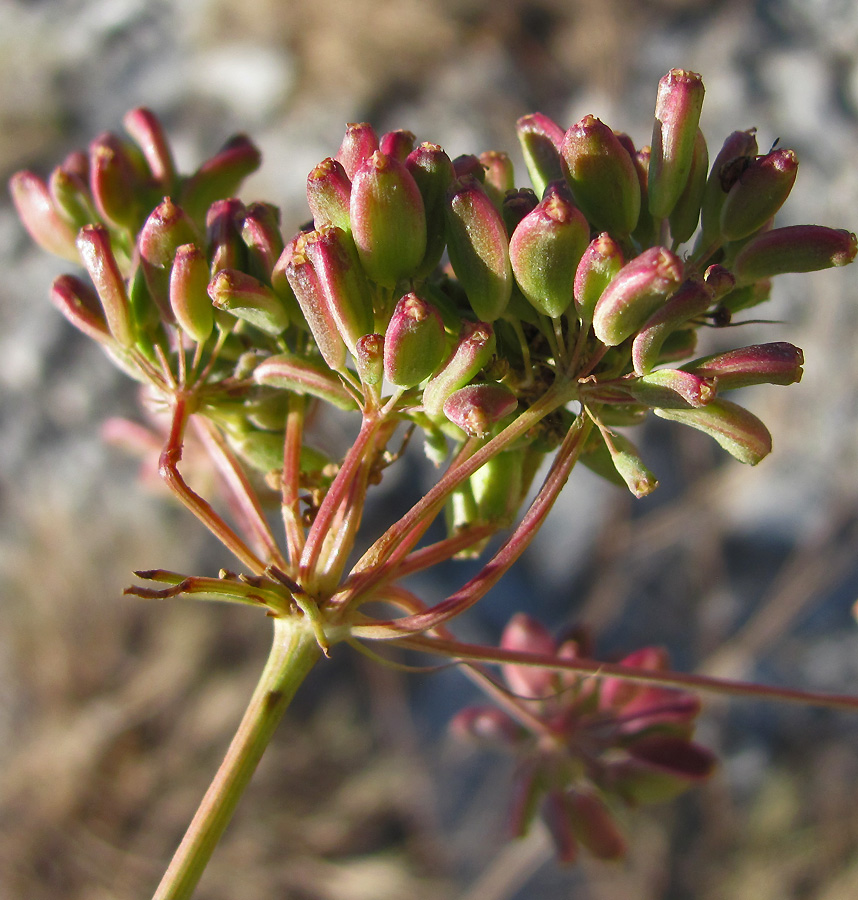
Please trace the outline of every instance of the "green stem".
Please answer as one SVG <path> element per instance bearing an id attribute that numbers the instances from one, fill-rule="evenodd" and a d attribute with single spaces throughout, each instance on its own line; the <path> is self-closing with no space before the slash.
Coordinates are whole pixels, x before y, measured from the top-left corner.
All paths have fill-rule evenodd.
<path id="1" fill-rule="evenodd" d="M 219 769 L 200 805 L 152 900 L 186 900 L 190 898 L 212 854 L 283 715 L 297 689 L 319 658 L 320 650 L 315 636 L 303 618 L 279 618 L 274 620 L 273 644 L 268 660 L 242 720 Z"/>

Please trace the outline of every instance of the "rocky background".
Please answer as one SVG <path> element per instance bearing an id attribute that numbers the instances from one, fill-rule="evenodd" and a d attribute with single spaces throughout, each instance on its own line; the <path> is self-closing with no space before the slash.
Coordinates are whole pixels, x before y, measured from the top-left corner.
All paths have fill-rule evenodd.
<path id="1" fill-rule="evenodd" d="M 702 122 L 712 153 L 731 130 L 757 125 L 761 149 L 779 140 L 799 153 L 801 172 L 781 223 L 819 222 L 858 230 L 858 7 L 850 0 L 434 0 L 174 0 L 0 0 L 0 166 L 4 179 L 24 165 L 42 171 L 141 104 L 162 116 L 188 169 L 239 129 L 253 134 L 266 158 L 244 195 L 280 203 L 286 230 L 305 219 L 304 178 L 315 163 L 337 150 L 346 121 L 371 121 L 379 131 L 403 126 L 457 154 L 516 148 L 514 121 L 537 108 L 566 126 L 590 112 L 647 143 L 658 77 L 674 65 L 702 72 L 708 90 Z M 137 478 L 139 462 L 100 440 L 105 418 L 133 414 L 134 393 L 99 353 L 55 314 L 45 298 L 58 266 L 32 247 L 3 198 L 0 208 L 0 547 L 0 896 L 33 900 L 102 900 L 149 896 L 219 761 L 267 652 L 268 625 L 246 611 L 151 603 L 120 596 L 133 568 L 164 567 L 213 574 L 224 560 L 187 515 Z M 506 763 L 467 751 L 445 736 L 444 722 L 471 694 L 457 672 L 403 677 L 340 653 L 312 676 L 267 756 L 198 893 L 200 900 L 392 900 L 400 898 L 635 900 L 837 900 L 858 895 L 858 716 L 746 702 L 710 702 L 700 737 L 725 760 L 713 782 L 677 804 L 626 818 L 632 849 L 628 863 L 558 869 L 541 834 L 524 844 L 505 845 Z M 801 385 L 749 392 L 745 401 L 772 428 L 776 452 L 754 471 L 733 463 L 704 437 L 657 421 L 648 429 L 645 454 L 663 483 L 656 495 L 638 503 L 578 472 L 532 554 L 459 630 L 464 637 L 492 641 L 514 609 L 524 608 L 556 624 L 586 620 L 607 656 L 655 642 L 670 647 L 679 668 L 824 690 L 857 690 L 858 636 L 851 612 L 858 582 L 858 291 L 853 270 L 779 278 L 775 300 L 760 313 L 780 324 L 744 325 L 729 344 L 788 339 L 806 349 L 806 375 Z M 379 512 L 423 472 L 418 453 L 387 475 Z M 468 572 L 455 568 L 420 586 L 429 599 L 462 582 Z"/>

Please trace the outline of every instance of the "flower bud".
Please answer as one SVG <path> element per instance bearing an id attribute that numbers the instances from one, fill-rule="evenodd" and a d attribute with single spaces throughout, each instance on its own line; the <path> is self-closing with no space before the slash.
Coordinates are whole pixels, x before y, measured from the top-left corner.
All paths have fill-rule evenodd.
<path id="1" fill-rule="evenodd" d="M 754 465 L 771 452 L 772 444 L 771 436 L 765 425 L 752 413 L 732 402 L 721 399 L 716 399 L 702 408 L 696 409 L 673 409 L 657 408 L 653 411 L 659 417 L 684 424 L 697 429 L 713 437 L 719 445 L 741 462 Z"/>
<path id="2" fill-rule="evenodd" d="M 440 262 L 446 243 L 445 222 L 446 199 L 447 191 L 454 177 L 453 164 L 442 148 L 436 144 L 424 142 L 411 152 L 405 162 L 406 167 L 414 179 L 423 200 L 426 223 L 427 242 L 424 257 L 414 275 L 418 279 L 428 276 Z"/>
<path id="3" fill-rule="evenodd" d="M 359 377 L 362 384 L 371 386 L 381 384 L 384 374 L 384 335 L 374 333 L 362 336 L 357 342 L 354 356 Z"/>
<path id="4" fill-rule="evenodd" d="M 77 173 L 58 166 L 51 173 L 48 183 L 48 188 L 55 207 L 59 214 L 74 228 L 79 229 L 85 225 L 97 223 L 100 217 L 89 192 L 88 182 Z"/>
<path id="5" fill-rule="evenodd" d="M 179 246 L 200 242 L 201 238 L 193 222 L 184 210 L 177 206 L 170 197 L 166 197 L 148 216 L 138 236 L 138 247 L 142 258 L 150 265 L 160 269 L 168 268 L 172 263 Z"/>
<path id="6" fill-rule="evenodd" d="M 594 793 L 573 790 L 566 794 L 567 807 L 573 831 L 579 842 L 596 858 L 602 860 L 618 860 L 624 857 L 627 849 L 626 843 L 605 803 Z"/>
<path id="7" fill-rule="evenodd" d="M 284 248 L 284 244 L 280 229 L 280 213 L 277 207 L 267 203 L 255 202 L 247 207 L 241 225 L 241 237 L 247 248 L 247 265 L 249 273 L 263 281 L 270 281 L 273 269 Z"/>
<path id="8" fill-rule="evenodd" d="M 498 527 L 506 527 L 510 525 L 521 503 L 522 495 L 525 452 L 523 448 L 502 451 L 493 456 L 471 476 L 470 482 L 475 502 L 477 516 L 480 521 L 494 524 Z"/>
<path id="9" fill-rule="evenodd" d="M 496 207 L 500 210 L 507 191 L 515 189 L 513 162 L 507 153 L 499 151 L 488 151 L 480 154 L 479 159 L 485 170 L 483 185 L 484 189 Z"/>
<path id="10" fill-rule="evenodd" d="M 636 400 L 649 406 L 664 409 L 683 409 L 703 407 L 712 402 L 716 395 L 716 384 L 714 379 L 705 378 L 683 370 L 671 369 L 660 369 L 640 377 L 627 380 L 622 388 Z"/>
<path id="11" fill-rule="evenodd" d="M 645 323 L 634 339 L 632 346 L 632 359 L 634 370 L 638 375 L 644 375 L 650 372 L 659 360 L 662 346 L 669 335 L 690 320 L 703 314 L 711 304 L 712 295 L 706 283 L 698 277 L 687 280 Z"/>
<path id="12" fill-rule="evenodd" d="M 614 468 L 631 493 L 638 499 L 648 496 L 658 487 L 658 482 L 654 475 L 644 464 L 637 449 L 632 442 L 619 433 L 612 433 L 609 441 L 605 442 Z"/>
<path id="13" fill-rule="evenodd" d="M 507 234 L 511 236 L 522 220 L 539 205 L 539 201 L 534 191 L 528 188 L 508 192 L 503 201 L 501 212 Z"/>
<path id="14" fill-rule="evenodd" d="M 732 268 L 739 284 L 745 284 L 785 273 L 809 272 L 849 264 L 854 260 L 858 249 L 856 235 L 845 230 L 815 225 L 797 225 L 769 230 L 752 239 L 736 256 Z"/>
<path id="15" fill-rule="evenodd" d="M 693 148 L 691 164 L 685 187 L 679 196 L 669 216 L 671 238 L 675 244 L 684 243 L 691 238 L 698 226 L 701 205 L 705 189 L 708 170 L 708 152 L 706 142 L 702 132 L 698 128 Z"/>
<path id="16" fill-rule="evenodd" d="M 215 201 L 234 196 L 244 179 L 258 168 L 261 162 L 261 153 L 246 135 L 239 134 L 230 138 L 216 154 L 204 163 L 185 182 L 180 193 L 179 202 L 188 212 L 195 221 L 201 221 L 205 216 L 207 210 Z"/>
<path id="17" fill-rule="evenodd" d="M 326 365 L 319 361 L 306 356 L 289 353 L 282 353 L 268 358 L 257 365 L 253 372 L 253 380 L 260 385 L 288 390 L 298 394 L 312 396 L 345 410 L 355 409 L 355 402 L 340 380 Z"/>
<path id="18" fill-rule="evenodd" d="M 722 205 L 720 217 L 720 228 L 722 236 L 728 241 L 739 240 L 756 232 L 770 220 L 786 201 L 796 179 L 798 163 L 795 153 L 791 150 L 784 149 L 773 151 L 766 155 L 751 159 L 729 191 Z"/>
<path id="19" fill-rule="evenodd" d="M 659 242 L 661 238 L 660 232 L 649 210 L 648 199 L 648 176 L 651 154 L 651 148 L 647 145 L 636 152 L 631 158 L 637 175 L 641 193 L 641 208 L 637 223 L 632 233 L 633 240 L 641 247 L 651 246 Z"/>
<path id="20" fill-rule="evenodd" d="M 511 390 L 501 383 L 492 382 L 485 384 L 474 384 L 463 387 L 451 394 L 444 403 L 443 410 L 446 417 L 470 436 L 482 438 L 487 436 L 493 426 L 516 410 L 518 402 Z"/>
<path id="21" fill-rule="evenodd" d="M 398 281 L 412 275 L 423 260 L 427 245 L 427 226 L 422 197 L 415 181 L 403 163 L 377 151 L 360 165 L 354 174 L 350 200 L 350 218 L 352 234 L 364 269 L 371 280 L 384 287 L 394 287 Z"/>
<path id="22" fill-rule="evenodd" d="M 312 169 L 307 178 L 307 197 L 315 228 L 320 228 L 327 225 L 332 225 L 350 232 L 349 212 L 351 189 L 351 182 L 343 165 L 335 159 L 327 158 Z"/>
<path id="23" fill-rule="evenodd" d="M 382 154 L 395 158 L 403 163 L 414 148 L 415 140 L 415 136 L 411 131 L 403 129 L 399 129 L 383 134 L 380 139 L 378 148 Z"/>
<path id="24" fill-rule="evenodd" d="M 582 322 L 589 324 L 592 320 L 595 307 L 606 288 L 623 267 L 624 263 L 623 253 L 619 245 L 606 231 L 591 241 L 585 250 L 577 266 L 573 286 L 573 295 L 577 313 Z"/>
<path id="25" fill-rule="evenodd" d="M 336 161 L 342 164 L 349 179 L 353 180 L 357 170 L 379 147 L 378 138 L 372 126 L 367 123 L 349 123 L 340 148 L 335 157 Z"/>
<path id="26" fill-rule="evenodd" d="M 247 248 L 241 236 L 241 224 L 246 214 L 245 205 L 239 200 L 234 198 L 218 200 L 211 204 L 206 214 L 206 240 L 211 271 L 213 275 L 222 269 L 244 269 L 247 255 Z"/>
<path id="27" fill-rule="evenodd" d="M 153 112 L 145 108 L 139 108 L 129 111 L 123 118 L 123 125 L 126 131 L 132 138 L 140 149 L 154 180 L 159 190 L 168 192 L 172 191 L 176 175 L 176 170 L 168 140 L 162 125 Z"/>
<path id="28" fill-rule="evenodd" d="M 471 154 L 464 154 L 457 157 L 453 160 L 454 173 L 456 178 L 474 177 L 481 185 L 485 179 L 486 171 L 478 156 Z"/>
<path id="29" fill-rule="evenodd" d="M 500 213 L 475 178 L 465 177 L 454 182 L 448 195 L 447 216 L 447 238 L 450 261 L 457 278 L 467 293 L 469 304 L 478 318 L 487 322 L 493 321 L 503 314 L 511 295 L 513 282 L 507 233 Z"/>
<path id="30" fill-rule="evenodd" d="M 661 220 L 669 216 L 686 186 L 691 168 L 704 92 L 702 80 L 698 74 L 680 69 L 671 69 L 659 82 L 652 139 L 648 183 L 649 209 L 654 219 Z"/>
<path id="31" fill-rule="evenodd" d="M 79 258 L 75 241 L 76 231 L 59 213 L 43 180 L 30 171 L 19 171 L 10 179 L 9 186 L 14 205 L 21 221 L 35 243 L 47 252 L 77 263 Z"/>
<path id="32" fill-rule="evenodd" d="M 211 299 L 208 293 L 209 269 L 204 253 L 195 245 L 188 243 L 177 248 L 169 279 L 169 303 L 176 320 L 186 334 L 197 343 L 203 343 L 209 336 L 214 326 L 214 312 Z"/>
<path id="33" fill-rule="evenodd" d="M 139 227 L 142 206 L 140 193 L 143 185 L 140 175 L 135 169 L 129 146 L 114 134 L 107 132 L 94 139 L 89 148 L 90 191 L 101 217 L 110 225 L 120 229 L 135 229 Z"/>
<path id="34" fill-rule="evenodd" d="M 500 647 L 505 650 L 525 652 L 537 655 L 553 655 L 556 650 L 556 644 L 550 633 L 542 623 L 525 613 L 521 612 L 515 614 L 505 627 L 500 640 Z M 555 675 L 550 671 L 540 667 L 515 664 L 506 664 L 501 667 L 504 679 L 514 694 L 519 697 L 532 699 L 550 696 L 554 691 Z"/>
<path id="35" fill-rule="evenodd" d="M 516 130 L 530 178 L 537 197 L 541 198 L 547 185 L 564 177 L 561 161 L 560 151 L 564 138 L 564 130 L 547 116 L 541 113 L 536 113 L 519 118 L 516 124 Z"/>
<path id="36" fill-rule="evenodd" d="M 467 322 L 463 324 L 458 343 L 446 363 L 430 380 L 424 390 L 422 401 L 425 412 L 432 417 L 437 417 L 442 413 L 444 404 L 450 395 L 470 382 L 490 362 L 495 350 L 495 334 L 490 324 L 481 322 Z"/>
<path id="37" fill-rule="evenodd" d="M 709 356 L 687 363 L 682 369 L 704 378 L 717 380 L 718 390 L 729 390 L 757 384 L 773 384 L 786 385 L 799 382 L 802 378 L 804 357 L 800 348 L 786 342 L 774 342 L 766 344 L 755 345 Z"/>
<path id="38" fill-rule="evenodd" d="M 354 353 L 356 343 L 359 338 L 373 331 L 374 319 L 370 289 L 351 239 L 347 233 L 337 227 L 324 227 L 306 235 L 304 240 L 303 253 L 313 266 L 328 310 L 350 352 Z"/>
<path id="39" fill-rule="evenodd" d="M 713 163 L 705 186 L 701 207 L 701 234 L 699 240 L 699 247 L 707 248 L 721 242 L 720 219 L 723 206 L 728 192 L 735 181 L 730 172 L 746 164 L 758 152 L 754 128 L 746 131 L 737 131 L 728 136 Z"/>
<path id="40" fill-rule="evenodd" d="M 636 332 L 675 289 L 680 284 L 683 274 L 682 262 L 675 254 L 663 247 L 652 247 L 642 253 L 623 267 L 603 292 L 594 310 L 593 325 L 597 338 L 609 347 L 617 345 Z"/>
<path id="41" fill-rule="evenodd" d="M 595 117 L 587 115 L 566 132 L 561 148 L 564 171 L 573 193 L 575 201 L 593 227 L 601 231 L 608 231 L 618 237 L 629 234 L 635 227 L 640 213 L 641 197 L 640 185 L 630 156 L 611 129 Z"/>
<path id="42" fill-rule="evenodd" d="M 51 291 L 50 298 L 53 304 L 73 326 L 91 338 L 102 344 L 113 344 L 113 339 L 108 327 L 103 310 L 96 295 L 90 286 L 74 276 L 66 274 L 55 279 Z"/>
<path id="43" fill-rule="evenodd" d="M 413 292 L 402 297 L 396 305 L 384 336 L 384 374 L 389 382 L 401 388 L 410 388 L 416 386 L 430 375 L 444 358 L 446 346 L 446 336 L 440 315 L 429 303 Z"/>
<path id="44" fill-rule="evenodd" d="M 224 268 L 217 272 L 208 287 L 208 293 L 215 307 L 223 310 L 273 336 L 277 336 L 288 327 L 289 321 L 287 310 L 274 292 L 268 287 L 248 274 L 235 269 Z"/>
<path id="45" fill-rule="evenodd" d="M 104 311 L 108 327 L 115 340 L 124 348 L 129 348 L 134 345 L 136 337 L 126 286 L 113 253 L 109 234 L 106 228 L 100 225 L 89 225 L 80 230 L 77 240 L 77 247 L 84 265 L 94 285 Z"/>
<path id="46" fill-rule="evenodd" d="M 561 191 L 553 191 L 549 185 L 544 199 L 518 226 L 512 236 L 509 250 L 512 269 L 522 293 L 537 311 L 552 318 L 559 318 L 573 302 L 573 287 L 577 268 L 589 240 L 589 226 L 583 215 Z"/>

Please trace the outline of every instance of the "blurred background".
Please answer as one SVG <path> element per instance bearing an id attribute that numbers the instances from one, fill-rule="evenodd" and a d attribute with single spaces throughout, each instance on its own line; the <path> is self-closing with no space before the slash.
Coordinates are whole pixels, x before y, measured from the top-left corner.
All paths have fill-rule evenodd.
<path id="1" fill-rule="evenodd" d="M 150 0 L 0 0 L 0 167 L 4 180 L 21 166 L 41 172 L 105 129 L 119 130 L 125 110 L 145 103 L 163 118 L 186 172 L 238 130 L 252 134 L 265 159 L 242 196 L 280 203 L 287 233 L 306 219 L 305 174 L 338 148 L 346 122 L 370 120 L 380 132 L 402 126 L 456 154 L 502 149 L 519 159 L 514 120 L 538 109 L 566 127 L 589 112 L 647 144 L 658 78 L 673 66 L 701 72 L 708 90 L 701 123 L 713 157 L 727 133 L 756 125 L 761 151 L 778 139 L 800 155 L 799 179 L 779 224 L 820 223 L 858 230 L 858 6 L 851 0 L 312 0 Z M 227 561 L 191 518 L 140 478 L 140 461 L 104 444 L 99 431 L 106 417 L 134 415 L 134 391 L 91 344 L 57 316 L 46 300 L 51 279 L 64 267 L 32 247 L 3 196 L 0 212 L 0 486 L 0 896 L 33 900 L 109 900 L 150 895 L 221 758 L 268 651 L 269 622 L 245 611 L 121 597 L 134 569 L 158 567 L 212 575 Z M 368 665 L 342 650 L 314 673 L 284 722 L 198 892 L 199 900 L 394 900 L 573 898 L 577 900 L 844 900 L 858 895 L 858 716 L 745 701 L 709 701 L 699 735 L 724 761 L 710 784 L 668 807 L 625 817 L 632 850 L 626 862 L 559 869 L 539 831 L 528 843 L 507 846 L 504 821 L 511 764 L 456 745 L 444 732 L 449 716 L 475 696 L 459 672 L 410 676 Z M 586 621 L 605 659 L 653 642 L 669 647 L 678 668 L 820 690 L 855 691 L 858 684 L 858 633 L 850 610 L 858 592 L 858 288 L 851 269 L 777 279 L 774 300 L 759 313 L 778 322 L 712 334 L 712 348 L 786 339 L 805 349 L 806 373 L 801 385 L 748 390 L 743 400 L 772 430 L 776 452 L 753 471 L 738 465 L 703 436 L 656 420 L 645 431 L 642 448 L 662 487 L 642 502 L 577 471 L 533 551 L 458 629 L 464 639 L 495 641 L 511 612 L 523 608 L 554 626 Z M 386 522 L 392 500 L 431 478 L 416 451 L 386 474 L 376 512 Z M 416 585 L 426 600 L 441 599 L 473 571 L 463 563 Z"/>

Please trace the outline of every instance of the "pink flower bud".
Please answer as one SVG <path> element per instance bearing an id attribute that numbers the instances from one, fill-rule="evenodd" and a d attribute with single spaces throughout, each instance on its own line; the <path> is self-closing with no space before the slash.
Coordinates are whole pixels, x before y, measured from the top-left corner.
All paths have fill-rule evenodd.
<path id="1" fill-rule="evenodd" d="M 172 263 L 179 246 L 201 242 L 201 238 L 193 222 L 184 210 L 177 206 L 170 197 L 165 197 L 147 218 L 138 236 L 138 247 L 142 258 L 150 265 L 160 269 L 168 268 Z"/>
<path id="2" fill-rule="evenodd" d="M 432 305 L 414 293 L 408 293 L 398 301 L 384 335 L 384 374 L 388 381 L 402 388 L 410 388 L 416 386 L 430 375 L 445 357 L 446 337 L 441 317 Z"/>
<path id="3" fill-rule="evenodd" d="M 129 348 L 135 344 L 136 337 L 126 285 L 111 248 L 110 236 L 106 228 L 100 225 L 89 225 L 80 230 L 77 240 L 77 245 L 83 264 L 94 284 L 103 308 L 110 333 L 122 347 Z"/>
<path id="4" fill-rule="evenodd" d="M 576 269 L 573 287 L 573 295 L 577 313 L 582 322 L 589 324 L 592 320 L 595 308 L 604 291 L 624 265 L 623 253 L 619 245 L 606 231 L 592 241 L 584 251 Z"/>
<path id="5" fill-rule="evenodd" d="M 315 228 L 332 225 L 350 232 L 349 212 L 351 189 L 351 182 L 343 165 L 335 159 L 327 158 L 317 165 L 307 176 L 307 197 Z"/>
<path id="6" fill-rule="evenodd" d="M 652 247 L 625 265 L 605 289 L 596 305 L 593 316 L 593 328 L 598 339 L 608 346 L 618 345 L 637 331 L 683 280 L 683 266 L 681 260 L 672 252 L 662 247 Z"/>
<path id="7" fill-rule="evenodd" d="M 230 138 L 216 154 L 200 166 L 192 176 L 186 180 L 180 192 L 179 203 L 195 221 L 201 221 L 205 216 L 207 209 L 215 202 L 235 195 L 244 179 L 258 168 L 261 162 L 261 154 L 259 150 L 246 135 L 239 134 Z"/>
<path id="8" fill-rule="evenodd" d="M 463 324 L 459 340 L 451 355 L 441 369 L 431 378 L 423 392 L 423 408 L 430 417 L 437 417 L 442 413 L 444 404 L 450 395 L 470 382 L 490 362 L 495 350 L 495 334 L 490 324 L 481 322 L 467 322 Z"/>
<path id="9" fill-rule="evenodd" d="M 729 191 L 722 205 L 720 217 L 720 228 L 722 236 L 729 241 L 745 238 L 762 228 L 775 214 L 787 199 L 797 176 L 798 161 L 793 150 L 773 150 L 770 154 L 751 159 Z"/>
<path id="10" fill-rule="evenodd" d="M 618 237 L 629 234 L 635 227 L 640 213 L 641 197 L 640 185 L 630 156 L 611 129 L 595 117 L 587 115 L 566 132 L 561 149 L 565 175 L 571 187 L 576 203 L 594 228 L 610 232 Z"/>
<path id="11" fill-rule="evenodd" d="M 208 286 L 208 292 L 216 308 L 223 310 L 273 336 L 277 336 L 285 330 L 289 323 L 288 312 L 276 294 L 268 287 L 251 276 L 238 270 L 226 268 L 218 271 Z"/>
<path id="12" fill-rule="evenodd" d="M 553 655 L 556 650 L 556 644 L 550 633 L 542 623 L 525 613 L 521 612 L 514 615 L 507 624 L 501 636 L 500 645 L 502 649 L 541 655 Z M 515 664 L 505 664 L 501 669 L 505 680 L 513 693 L 520 697 L 529 698 L 542 698 L 550 696 L 555 690 L 554 684 L 555 678 L 552 672 L 544 668 Z"/>
<path id="13" fill-rule="evenodd" d="M 799 382 L 802 376 L 804 359 L 802 351 L 793 345 L 785 342 L 776 342 L 737 349 L 695 360 L 682 367 L 686 371 L 717 381 L 719 391 L 730 390 L 751 385 L 764 383 L 786 385 Z"/>
<path id="14" fill-rule="evenodd" d="M 846 265 L 853 261 L 858 251 L 855 234 L 844 230 L 815 225 L 797 225 L 770 230 L 755 237 L 738 253 L 732 267 L 739 284 L 754 282 L 780 274 L 807 272 Z"/>
<path id="15" fill-rule="evenodd" d="M 662 409 L 683 409 L 703 407 L 712 402 L 716 395 L 716 383 L 714 379 L 707 379 L 682 370 L 672 369 L 660 369 L 643 376 L 625 381 L 624 388 L 634 399 L 651 407 L 658 407 Z"/>
<path id="16" fill-rule="evenodd" d="M 659 82 L 652 139 L 648 183 L 649 211 L 657 221 L 669 216 L 686 186 L 691 168 L 704 92 L 702 80 L 698 74 L 680 69 L 671 69 Z"/>
<path id="17" fill-rule="evenodd" d="M 108 328 L 103 310 L 96 295 L 90 286 L 72 275 L 61 275 L 53 282 L 50 297 L 53 304 L 73 326 L 91 338 L 102 344 L 114 344 L 113 338 Z"/>
<path id="18" fill-rule="evenodd" d="M 104 132 L 89 145 L 90 190 L 96 206 L 101 216 L 109 225 L 121 229 L 136 229 L 140 224 L 142 205 L 141 190 L 144 186 L 142 178 L 136 170 L 127 145 L 114 134 Z"/>
<path id="19" fill-rule="evenodd" d="M 470 306 L 479 319 L 490 323 L 503 314 L 511 296 L 513 279 L 509 256 L 509 242 L 501 215 L 477 180 L 470 176 L 455 181 L 448 195 L 447 216 L 447 238 L 450 261 L 457 278 L 466 292 Z"/>
<path id="20" fill-rule="evenodd" d="M 445 221 L 446 199 L 447 191 L 454 178 L 453 164 L 440 146 L 422 142 L 408 157 L 404 163 L 414 179 L 423 200 L 426 222 L 427 241 L 424 257 L 415 273 L 415 279 L 423 278 L 430 274 L 439 264 L 446 244 Z"/>
<path id="21" fill-rule="evenodd" d="M 403 163 L 413 149 L 415 142 L 415 135 L 410 131 L 404 129 L 400 129 L 383 134 L 379 140 L 379 144 L 378 148 L 382 154 L 395 158 Z"/>
<path id="22" fill-rule="evenodd" d="M 415 181 L 403 163 L 377 151 L 361 164 L 354 173 L 350 201 L 350 218 L 352 234 L 363 267 L 371 281 L 386 287 L 394 287 L 398 281 L 413 275 L 424 258 L 427 245 L 426 218 L 422 197 Z"/>
<path id="23" fill-rule="evenodd" d="M 214 326 L 214 312 L 211 299 L 208 293 L 209 269 L 204 253 L 194 244 L 186 244 L 177 248 L 169 279 L 169 303 L 176 320 L 185 333 L 197 343 L 203 343 L 209 336 Z"/>
<path id="24" fill-rule="evenodd" d="M 507 153 L 499 151 L 488 151 L 480 154 L 479 159 L 485 171 L 483 182 L 484 189 L 496 207 L 500 210 L 507 192 L 515 189 L 514 170 L 512 161 Z"/>
<path id="25" fill-rule="evenodd" d="M 726 140 L 713 162 L 706 184 L 701 205 L 701 233 L 699 243 L 701 247 L 707 248 L 721 242 L 720 219 L 722 210 L 727 194 L 735 181 L 732 172 L 741 170 L 758 151 L 754 128 L 749 130 L 733 132 Z"/>
<path id="26" fill-rule="evenodd" d="M 459 179 L 469 177 L 475 178 L 481 185 L 484 181 L 486 172 L 478 156 L 471 154 L 464 154 L 454 158 L 453 163 L 455 178 Z"/>
<path id="27" fill-rule="evenodd" d="M 530 178 L 538 198 L 542 197 L 544 191 L 548 184 L 564 177 L 561 161 L 560 150 L 565 135 L 563 129 L 547 116 L 541 113 L 535 113 L 521 118 L 516 122 L 516 130 Z"/>
<path id="28" fill-rule="evenodd" d="M 45 251 L 76 263 L 79 259 L 75 241 L 76 235 L 74 228 L 59 215 L 44 181 L 30 171 L 21 171 L 13 175 L 9 183 L 12 199 L 22 223 L 33 240 Z"/>
<path id="29" fill-rule="evenodd" d="M 247 248 L 247 265 L 249 273 L 263 281 L 270 281 L 273 269 L 284 248 L 284 243 L 280 230 L 280 213 L 278 208 L 270 204 L 257 202 L 249 205 L 246 209 L 241 225 L 241 237 Z"/>
<path id="30" fill-rule="evenodd" d="M 334 159 L 342 164 L 349 179 L 353 179 L 357 170 L 379 147 L 378 138 L 372 126 L 367 123 L 349 123 L 340 148 Z"/>
<path id="31" fill-rule="evenodd" d="M 168 140 L 162 125 L 153 112 L 145 108 L 139 108 L 129 111 L 122 120 L 126 131 L 140 148 L 154 180 L 160 191 L 171 192 L 177 175 Z"/>
<path id="32" fill-rule="evenodd" d="M 246 214 L 246 208 L 240 200 L 232 198 L 213 201 L 206 214 L 206 240 L 211 270 L 213 275 L 222 269 L 244 269 L 246 264 L 247 248 L 241 236 L 241 225 Z"/>
<path id="33" fill-rule="evenodd" d="M 514 394 L 504 384 L 493 383 L 468 385 L 454 392 L 444 403 L 443 410 L 446 417 L 469 435 L 482 438 L 487 436 L 493 426 L 516 410 L 518 402 Z"/>

